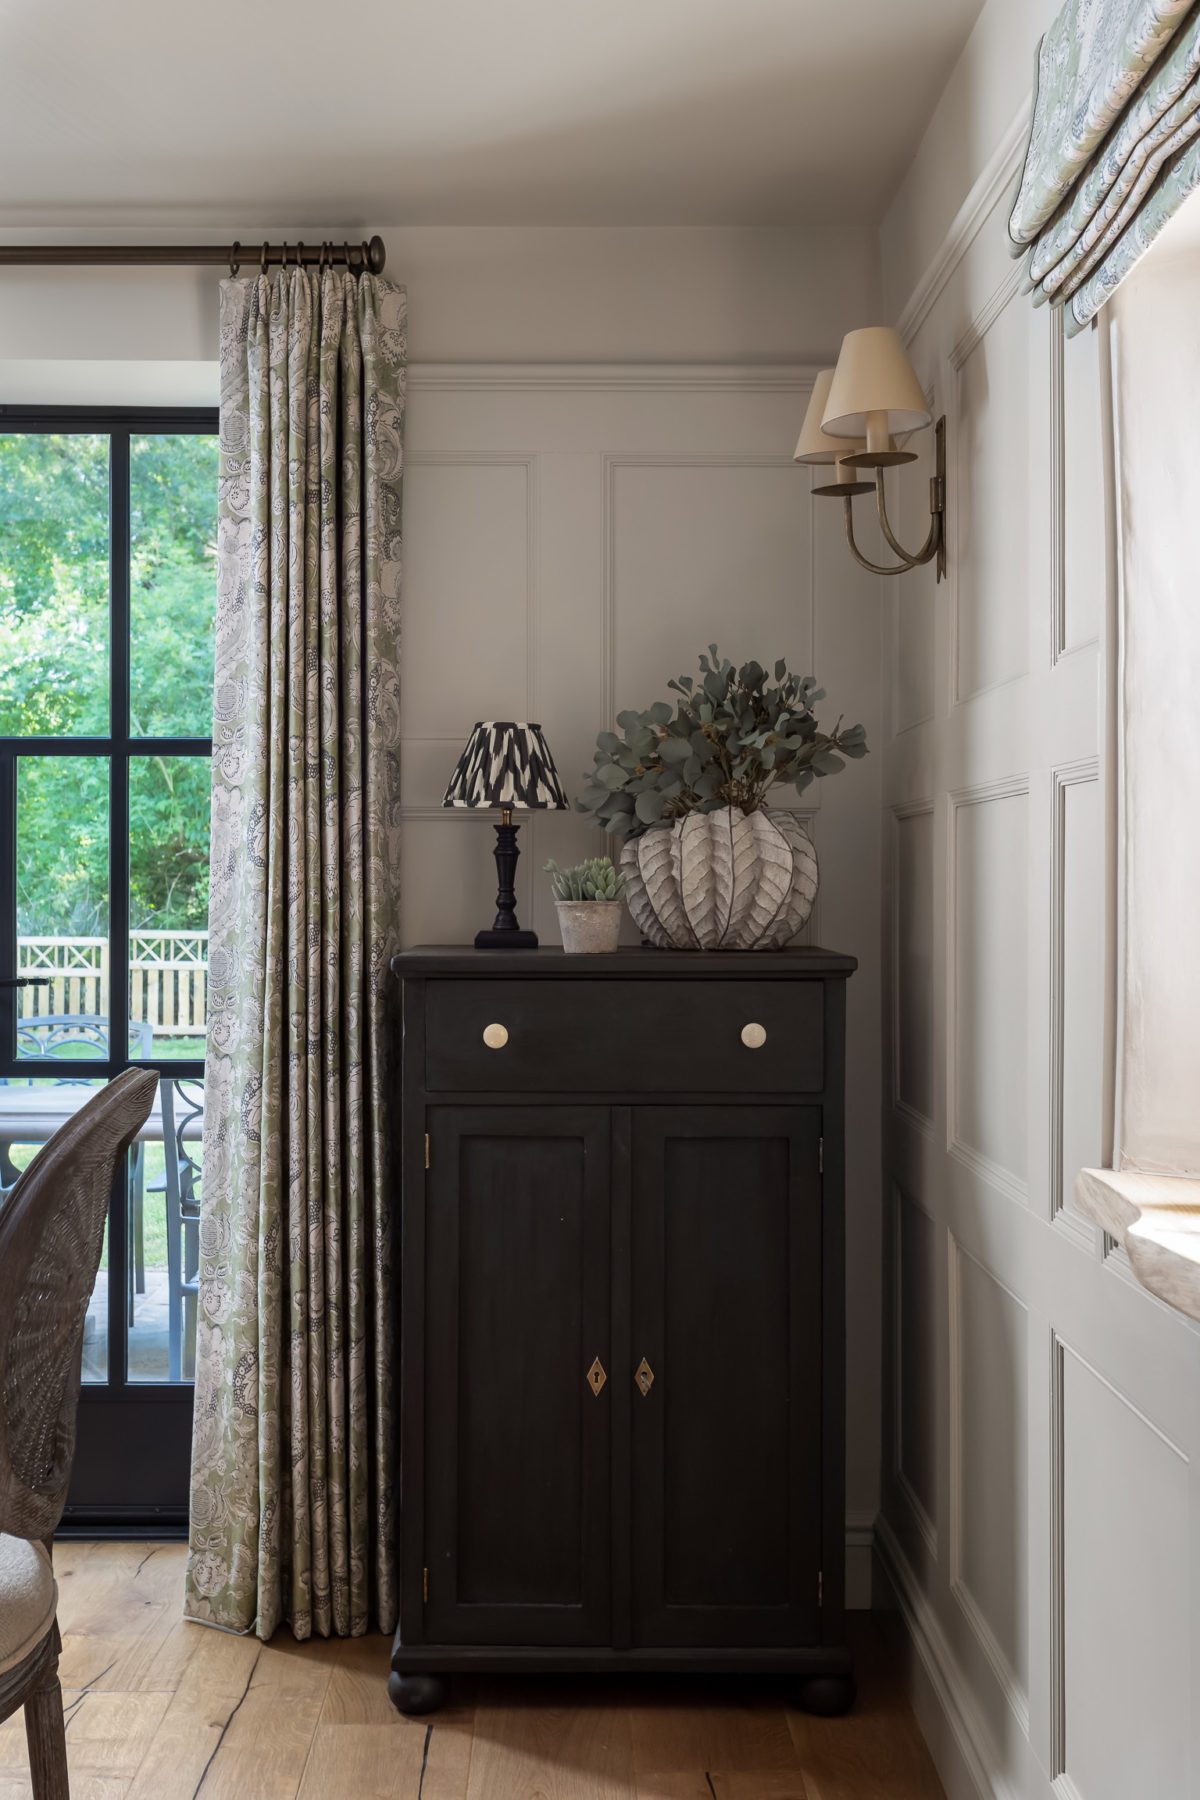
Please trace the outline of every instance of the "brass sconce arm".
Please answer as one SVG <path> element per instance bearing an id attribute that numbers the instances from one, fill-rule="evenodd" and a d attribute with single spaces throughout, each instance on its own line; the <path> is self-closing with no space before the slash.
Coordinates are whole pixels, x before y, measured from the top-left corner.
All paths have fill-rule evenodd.
<path id="1" fill-rule="evenodd" d="M 887 518 L 883 466 L 877 466 L 875 472 L 877 511 L 881 532 L 888 546 L 900 560 L 897 565 L 881 565 L 873 562 L 862 553 L 854 538 L 852 498 L 848 495 L 843 499 L 847 543 L 856 561 L 869 572 L 879 575 L 894 575 L 916 568 L 936 558 L 936 572 L 939 582 L 946 572 L 945 507 L 946 483 L 945 460 L 945 420 L 938 418 L 935 428 L 936 471 L 930 480 L 930 527 L 924 544 L 918 552 L 908 552 L 898 540 Z"/>

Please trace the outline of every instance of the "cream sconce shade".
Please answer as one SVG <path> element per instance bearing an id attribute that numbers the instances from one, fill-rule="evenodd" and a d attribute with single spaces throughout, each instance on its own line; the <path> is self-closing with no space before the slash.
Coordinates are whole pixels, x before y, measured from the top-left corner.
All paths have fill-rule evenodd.
<path id="1" fill-rule="evenodd" d="M 818 372 L 793 460 L 806 464 L 832 464 L 837 470 L 836 482 L 813 487 L 813 494 L 844 499 L 846 536 L 850 551 L 861 565 L 876 574 L 899 574 L 936 558 L 937 580 L 945 574 L 945 419 L 939 418 L 935 427 L 935 472 L 930 481 L 930 530 L 925 544 L 919 552 L 909 553 L 898 542 L 887 519 L 883 470 L 915 460 L 916 453 L 897 446 L 896 440 L 932 424 L 926 398 L 897 333 L 891 327 L 868 327 L 845 334 L 836 369 Z M 875 486 L 880 530 L 889 548 L 901 559 L 897 565 L 879 565 L 861 553 L 854 537 L 852 499 Z M 874 482 L 855 479 L 859 471 L 874 470 Z"/>
<path id="2" fill-rule="evenodd" d="M 795 463 L 813 466 L 833 466 L 836 472 L 833 484 L 812 488 L 815 494 L 848 496 L 871 491 L 873 483 L 856 479 L 855 471 L 846 459 L 854 451 L 865 447 L 865 440 L 849 440 L 829 435 L 822 429 L 822 420 L 835 371 L 830 368 L 819 372 L 815 379 L 811 396 L 793 458 Z"/>

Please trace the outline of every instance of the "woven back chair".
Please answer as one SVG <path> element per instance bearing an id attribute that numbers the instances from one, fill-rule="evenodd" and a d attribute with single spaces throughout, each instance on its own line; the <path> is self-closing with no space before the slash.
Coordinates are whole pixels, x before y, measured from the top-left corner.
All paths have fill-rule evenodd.
<path id="1" fill-rule="evenodd" d="M 60 1646 L 50 1548 L 66 1499 L 74 1453 L 84 1323 L 103 1248 L 105 1222 L 117 1167 L 153 1108 L 158 1077 L 153 1071 L 129 1070 L 102 1089 L 54 1134 L 11 1190 L 0 1213 L 0 1721 L 24 1705 L 34 1800 L 69 1800 L 65 1738 L 57 1665 Z"/>

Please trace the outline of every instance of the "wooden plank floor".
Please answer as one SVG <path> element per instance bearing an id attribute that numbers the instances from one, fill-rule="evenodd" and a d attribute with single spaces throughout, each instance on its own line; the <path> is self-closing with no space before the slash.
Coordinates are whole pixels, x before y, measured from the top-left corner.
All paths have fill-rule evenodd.
<path id="1" fill-rule="evenodd" d="M 183 1623 L 180 1614 L 185 1551 L 181 1544 L 61 1544 L 56 1551 L 72 1800 L 941 1800 L 942 1790 L 900 1686 L 898 1640 L 887 1617 L 859 1615 L 853 1619 L 861 1698 L 852 1716 L 830 1721 L 807 1718 L 788 1705 L 789 1684 L 772 1680 L 523 1678 L 455 1682 L 450 1705 L 429 1720 L 399 1719 L 386 1698 L 388 1643 L 381 1637 L 298 1645 L 282 1630 L 270 1645 Z M 27 1800 L 29 1792 L 22 1714 L 0 1726 L 0 1800 Z"/>

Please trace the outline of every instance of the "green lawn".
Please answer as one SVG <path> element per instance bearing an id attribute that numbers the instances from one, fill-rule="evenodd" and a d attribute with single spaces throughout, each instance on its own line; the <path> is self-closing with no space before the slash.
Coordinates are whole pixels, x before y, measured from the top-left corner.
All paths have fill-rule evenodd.
<path id="1" fill-rule="evenodd" d="M 145 1160 L 143 1198 L 143 1230 L 144 1264 L 147 1269 L 165 1270 L 167 1266 L 167 1240 L 165 1190 L 151 1191 L 154 1183 L 163 1181 L 165 1167 L 165 1155 L 162 1143 L 148 1142 L 141 1148 Z M 25 1170 L 41 1146 L 14 1144 L 11 1149 L 11 1160 L 18 1169 Z M 189 1148 L 194 1161 L 199 1164 L 199 1142 Z M 107 1241 L 100 1267 L 108 1269 Z"/>

